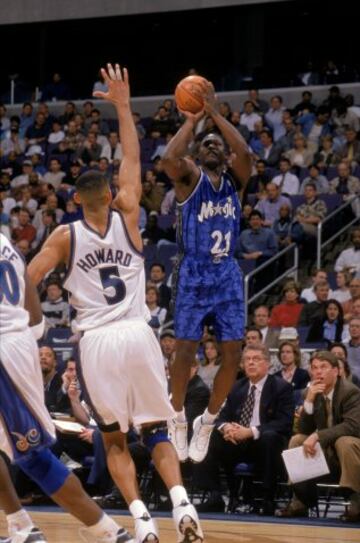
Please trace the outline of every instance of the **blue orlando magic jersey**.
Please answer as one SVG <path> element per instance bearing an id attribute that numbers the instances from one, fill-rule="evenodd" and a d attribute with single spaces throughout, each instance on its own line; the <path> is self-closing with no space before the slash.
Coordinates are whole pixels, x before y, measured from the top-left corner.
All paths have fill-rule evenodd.
<path id="1" fill-rule="evenodd" d="M 177 204 L 178 214 L 177 240 L 180 253 L 198 260 L 211 261 L 215 263 L 224 262 L 234 255 L 235 245 L 240 229 L 240 204 L 235 187 L 228 173 L 223 173 L 219 189 L 215 189 L 209 177 L 204 171 L 200 170 L 201 176 L 191 195 L 183 202 Z"/>

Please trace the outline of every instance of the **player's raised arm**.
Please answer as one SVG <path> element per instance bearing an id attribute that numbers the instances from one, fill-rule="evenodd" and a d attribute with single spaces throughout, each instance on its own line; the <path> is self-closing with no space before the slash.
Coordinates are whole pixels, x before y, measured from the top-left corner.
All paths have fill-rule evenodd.
<path id="1" fill-rule="evenodd" d="M 203 111 L 195 114 L 185 111 L 180 111 L 185 117 L 185 122 L 168 144 L 162 159 L 162 164 L 167 175 L 176 183 L 186 182 L 187 184 L 192 181 L 195 183 L 198 177 L 198 169 L 192 160 L 185 158 L 189 153 L 189 146 L 194 139 L 194 131 L 197 123 L 204 115 Z"/>
<path id="2" fill-rule="evenodd" d="M 55 268 L 59 263 L 64 263 L 68 266 L 70 254 L 70 230 L 68 225 L 58 226 L 45 242 L 39 253 L 33 258 L 28 267 L 28 274 L 30 279 L 34 285 L 38 285 L 48 272 Z"/>
<path id="3" fill-rule="evenodd" d="M 101 68 L 101 72 L 105 82 L 108 86 L 108 92 L 94 92 L 94 96 L 104 99 L 113 103 L 116 109 L 119 123 L 119 132 L 123 155 L 119 172 L 119 182 L 118 180 L 119 191 L 113 203 L 117 207 L 126 213 L 139 213 L 139 203 L 142 191 L 141 178 L 140 150 L 138 137 L 130 106 L 130 92 L 128 72 L 126 68 L 121 68 L 117 63 L 114 67 L 110 64 L 107 64 L 107 70 Z"/>
<path id="4" fill-rule="evenodd" d="M 236 181 L 240 182 L 243 189 L 245 187 L 251 174 L 251 157 L 247 143 L 236 128 L 224 117 L 219 112 L 216 106 L 216 100 L 214 88 L 211 82 L 208 82 L 208 86 L 207 91 L 204 96 L 206 113 L 211 116 L 216 125 L 222 134 L 226 142 L 230 147 L 233 154 L 231 168 L 236 177 Z"/>

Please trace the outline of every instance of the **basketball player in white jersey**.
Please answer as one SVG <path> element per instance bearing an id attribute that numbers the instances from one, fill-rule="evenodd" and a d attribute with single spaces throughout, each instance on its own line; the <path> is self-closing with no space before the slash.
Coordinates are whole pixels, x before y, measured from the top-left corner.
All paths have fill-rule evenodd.
<path id="1" fill-rule="evenodd" d="M 128 532 L 121 528 L 96 505 L 84 491 L 78 479 L 50 452 L 49 447 L 55 440 L 55 429 L 44 403 L 43 383 L 35 337 L 40 338 L 44 329 L 44 323 L 37 291 L 28 278 L 25 265 L 20 255 L 4 235 L 0 233 L 0 413 L 0 448 L 59 505 L 72 514 L 88 527 L 81 530 L 84 541 L 88 541 L 87 536 L 98 543 L 127 543 L 135 541 Z M 43 534 L 33 525 L 29 516 L 19 505 L 13 488 L 2 464 L 0 471 L 0 503 L 6 514 L 12 543 L 38 543 L 46 541 Z"/>
<path id="2" fill-rule="evenodd" d="M 173 417 L 173 411 L 168 396 L 166 378 L 160 347 L 147 321 L 151 319 L 145 301 L 145 278 L 141 236 L 138 226 L 141 191 L 141 171 L 139 142 L 130 107 L 130 94 L 127 70 L 108 65 L 108 71 L 101 70 L 109 89 L 107 93 L 98 92 L 93 95 L 113 102 L 117 111 L 123 155 L 119 175 L 119 191 L 113 202 L 108 182 L 98 171 L 88 171 L 77 179 L 75 200 L 82 204 L 85 218 L 70 225 L 58 227 L 45 243 L 41 251 L 30 264 L 29 272 L 37 285 L 49 271 L 63 261 L 68 269 L 64 285 L 71 294 L 70 301 L 77 313 L 75 328 L 83 334 L 80 343 L 80 362 L 78 374 L 86 398 L 94 413 L 103 436 L 109 470 L 127 503 L 134 518 L 137 543 L 158 542 L 159 538 L 156 525 L 140 497 L 134 465 L 127 447 L 126 436 L 130 424 L 141 426 L 143 440 L 150 451 L 155 465 L 170 492 L 178 541 L 185 543 L 204 541 L 195 509 L 190 503 L 182 482 L 177 454 L 167 437 L 167 421 Z"/>

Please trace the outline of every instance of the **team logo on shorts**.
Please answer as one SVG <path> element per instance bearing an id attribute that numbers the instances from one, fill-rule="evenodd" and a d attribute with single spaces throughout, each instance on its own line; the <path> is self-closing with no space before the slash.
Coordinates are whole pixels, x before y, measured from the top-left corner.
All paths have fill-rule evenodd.
<path id="1" fill-rule="evenodd" d="M 15 443 L 16 449 L 20 452 L 24 452 L 28 451 L 30 447 L 35 447 L 40 444 L 41 436 L 37 429 L 33 428 L 26 433 L 26 435 L 23 435 L 17 432 L 10 432 L 18 439 Z"/>

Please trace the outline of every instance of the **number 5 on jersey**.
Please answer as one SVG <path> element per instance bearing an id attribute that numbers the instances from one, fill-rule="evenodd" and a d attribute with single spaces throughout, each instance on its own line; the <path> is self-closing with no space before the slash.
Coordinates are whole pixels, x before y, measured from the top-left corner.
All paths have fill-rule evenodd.
<path id="1" fill-rule="evenodd" d="M 112 296 L 104 293 L 104 297 L 109 305 L 114 305 L 122 301 L 125 297 L 126 293 L 126 289 L 124 281 L 121 280 L 119 270 L 117 266 L 107 266 L 99 269 L 100 279 L 104 290 L 111 288 L 115 289 L 114 290 L 114 294 Z"/>

